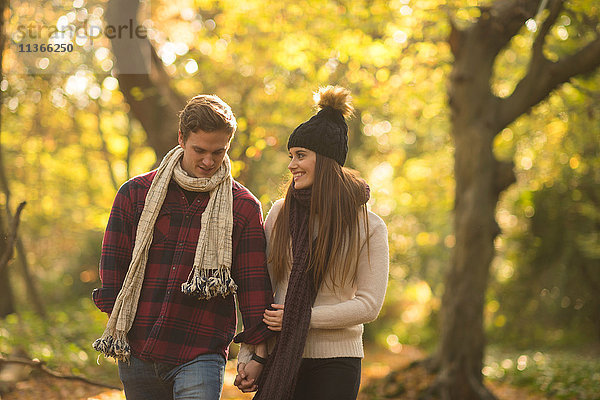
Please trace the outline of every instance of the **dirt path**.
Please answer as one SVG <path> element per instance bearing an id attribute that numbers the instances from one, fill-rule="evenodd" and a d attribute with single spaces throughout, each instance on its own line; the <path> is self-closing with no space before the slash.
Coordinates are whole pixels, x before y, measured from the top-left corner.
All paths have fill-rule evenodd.
<path id="1" fill-rule="evenodd" d="M 406 366 L 411 362 L 421 358 L 425 355 L 419 349 L 405 345 L 400 352 L 396 354 L 384 351 L 368 351 L 363 364 L 363 378 L 359 400 L 370 400 L 374 398 L 380 398 L 382 391 L 396 391 L 397 395 L 387 398 L 395 398 L 405 400 L 416 400 L 418 392 L 432 380 L 423 370 L 416 368 L 410 370 L 400 375 L 398 382 L 394 382 L 386 388 L 377 384 L 374 388 L 368 389 L 371 383 L 376 382 L 388 375 L 390 371 Z M 0 397 L 1 400 L 126 400 L 122 391 L 108 390 L 80 382 L 70 381 L 37 375 L 28 380 L 19 383 L 16 390 Z M 500 400 L 544 400 L 547 398 L 536 394 L 530 394 L 526 390 L 492 382 L 486 383 Z M 222 400 L 244 400 L 252 398 L 252 394 L 244 394 L 240 392 L 232 385 L 235 375 L 235 361 L 227 362 Z M 373 391 L 377 392 L 378 396 L 372 395 Z"/>

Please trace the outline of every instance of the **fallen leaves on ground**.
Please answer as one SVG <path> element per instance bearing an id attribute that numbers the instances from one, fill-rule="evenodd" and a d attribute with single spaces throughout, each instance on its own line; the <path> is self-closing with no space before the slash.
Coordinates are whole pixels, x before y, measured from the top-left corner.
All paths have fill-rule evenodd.
<path id="1" fill-rule="evenodd" d="M 411 362 L 424 358 L 425 354 L 420 349 L 409 346 L 402 346 L 400 351 L 395 353 L 383 350 L 367 350 L 365 359 L 363 363 L 361 389 L 358 400 L 370 400 L 377 398 L 412 400 L 417 400 L 419 392 L 432 382 L 433 378 L 421 367 L 405 369 Z M 54 378 L 39 374 L 33 374 L 29 380 L 18 383 L 16 390 L 0 397 L 4 400 L 125 400 L 124 392 L 115 390 L 110 390 L 80 382 Z M 546 400 L 543 396 L 530 393 L 526 390 L 495 382 L 487 381 L 487 385 L 500 400 Z M 236 372 L 234 359 L 227 362 L 222 400 L 243 400 L 252 399 L 253 395 L 241 393 L 233 384 Z"/>

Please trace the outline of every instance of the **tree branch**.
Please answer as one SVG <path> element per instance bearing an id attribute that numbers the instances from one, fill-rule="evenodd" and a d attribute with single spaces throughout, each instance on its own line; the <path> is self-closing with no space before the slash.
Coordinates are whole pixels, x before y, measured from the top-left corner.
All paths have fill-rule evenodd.
<path id="1" fill-rule="evenodd" d="M 487 41 L 489 53 L 495 55 L 510 42 L 510 41 L 522 28 L 525 22 L 534 16 L 537 8 L 538 0 L 501 0 L 494 2 L 489 8 L 481 8 L 482 13 L 474 27 L 475 40 L 480 41 L 484 40 Z M 489 34 L 491 29 L 494 34 Z"/>
<path id="2" fill-rule="evenodd" d="M 514 171 L 514 163 L 511 161 L 498 161 L 495 163 L 494 180 L 494 186 L 495 190 L 498 195 L 516 181 L 516 177 Z"/>
<path id="3" fill-rule="evenodd" d="M 12 226 L 9 232 L 8 239 L 6 245 L 6 251 L 2 256 L 0 260 L 0 272 L 5 268 L 12 257 L 14 252 L 14 247 L 17 237 L 18 228 L 20 221 L 20 215 L 22 211 L 26 204 L 26 202 L 24 201 L 19 204 L 14 217 L 12 220 Z"/>
<path id="4" fill-rule="evenodd" d="M 46 313 L 45 308 L 40 298 L 39 293 L 35 285 L 32 277 L 29 271 L 29 265 L 27 259 L 27 253 L 20 237 L 17 235 L 15 242 L 22 273 L 26 287 L 35 310 L 42 318 L 46 319 Z M 6 199 L 6 213 L 9 224 L 13 224 L 14 217 L 11 211 L 10 204 L 11 193 L 4 166 L 4 162 L 1 141 L 0 142 L 0 183 Z M 39 118 L 39 113 L 36 113 L 36 118 Z"/>
<path id="5" fill-rule="evenodd" d="M 448 43 L 450 47 L 452 53 L 455 57 L 459 57 L 462 44 L 464 39 L 464 35 L 462 31 L 458 27 L 452 17 L 450 17 L 449 22 L 451 29 L 450 34 L 448 38 Z"/>
<path id="6" fill-rule="evenodd" d="M 115 191 L 118 190 L 119 186 L 118 181 L 113 170 L 107 143 L 105 135 L 101 125 L 101 108 L 98 102 L 98 114 L 96 119 L 97 123 L 97 129 L 98 133 L 101 143 L 101 150 L 107 165 L 108 172 Z"/>
<path id="7" fill-rule="evenodd" d="M 499 53 L 523 27 L 526 20 L 534 16 L 538 5 L 538 0 L 497 0 L 488 7 L 480 7 L 481 14 L 476 23 L 460 31 L 457 27 L 452 27 L 449 41 L 455 60 L 450 78 L 450 86 L 448 90 L 449 104 L 452 110 L 452 120 L 461 116 L 466 119 L 477 120 L 482 114 L 491 115 L 495 114 L 497 100 L 490 88 L 490 83 L 493 77 L 494 63 Z M 473 107 L 466 109 L 458 106 L 475 97 L 480 101 Z M 473 65 L 477 65 L 477 73 L 473 74 Z M 494 121 L 485 121 L 486 125 L 492 126 Z"/>
<path id="8" fill-rule="evenodd" d="M 560 85 L 568 81 L 574 76 L 593 72 L 600 64 L 600 35 L 576 53 L 565 57 L 557 62 L 552 62 L 543 57 L 537 61 L 532 57 L 531 65 L 527 74 L 517 85 L 513 93 L 507 99 L 498 99 L 498 111 L 495 131 L 498 132 L 511 123 L 519 116 L 541 101 Z"/>
<path id="9" fill-rule="evenodd" d="M 0 365 L 5 363 L 10 364 L 18 364 L 30 366 L 35 368 L 55 378 L 80 381 L 91 385 L 117 390 L 122 390 L 121 387 L 103 383 L 91 380 L 82 376 L 62 374 L 52 370 L 46 367 L 42 361 L 37 360 L 33 360 L 22 358 L 6 358 L 0 355 Z"/>
<path id="10" fill-rule="evenodd" d="M 563 0 L 554 0 L 550 7 L 550 13 L 546 19 L 543 23 L 534 42 L 532 46 L 532 58 L 538 59 L 543 59 L 543 46 L 545 42 L 546 37 L 560 14 L 563 8 Z M 534 64 L 533 61 L 530 66 Z"/>

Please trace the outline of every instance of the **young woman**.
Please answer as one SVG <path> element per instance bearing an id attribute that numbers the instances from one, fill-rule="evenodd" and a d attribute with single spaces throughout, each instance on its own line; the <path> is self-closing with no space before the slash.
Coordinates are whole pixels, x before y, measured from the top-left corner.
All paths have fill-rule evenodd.
<path id="1" fill-rule="evenodd" d="M 266 360 L 266 349 L 243 345 L 240 351 L 236 385 L 245 391 L 258 389 L 255 399 L 283 400 L 356 399 L 361 378 L 361 359 L 364 355 L 362 342 L 363 324 L 374 320 L 382 307 L 387 283 L 389 258 L 386 226 L 380 218 L 365 207 L 370 194 L 367 184 L 343 166 L 347 155 L 348 129 L 345 118 L 353 112 L 349 90 L 329 86 L 320 90 L 315 96 L 319 110 L 317 114 L 296 128 L 288 139 L 290 162 L 288 167 L 293 176 L 284 198 L 275 202 L 264 223 L 268 246 L 268 266 L 275 294 L 275 304 L 264 313 L 264 321 L 270 329 L 281 332 L 270 346 Z M 262 372 L 256 368 L 257 362 L 264 365 Z M 257 386 L 253 379 L 260 373 Z"/>

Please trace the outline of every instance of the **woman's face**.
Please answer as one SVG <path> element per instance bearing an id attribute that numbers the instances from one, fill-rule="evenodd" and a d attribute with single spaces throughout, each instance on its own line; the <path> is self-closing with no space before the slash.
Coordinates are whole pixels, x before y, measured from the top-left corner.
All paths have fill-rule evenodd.
<path id="1" fill-rule="evenodd" d="M 291 160 L 288 167 L 293 176 L 294 185 L 296 189 L 303 189 L 310 188 L 314 181 L 316 158 L 316 154 L 314 151 L 301 147 L 293 147 L 289 149 L 289 156 Z"/>

